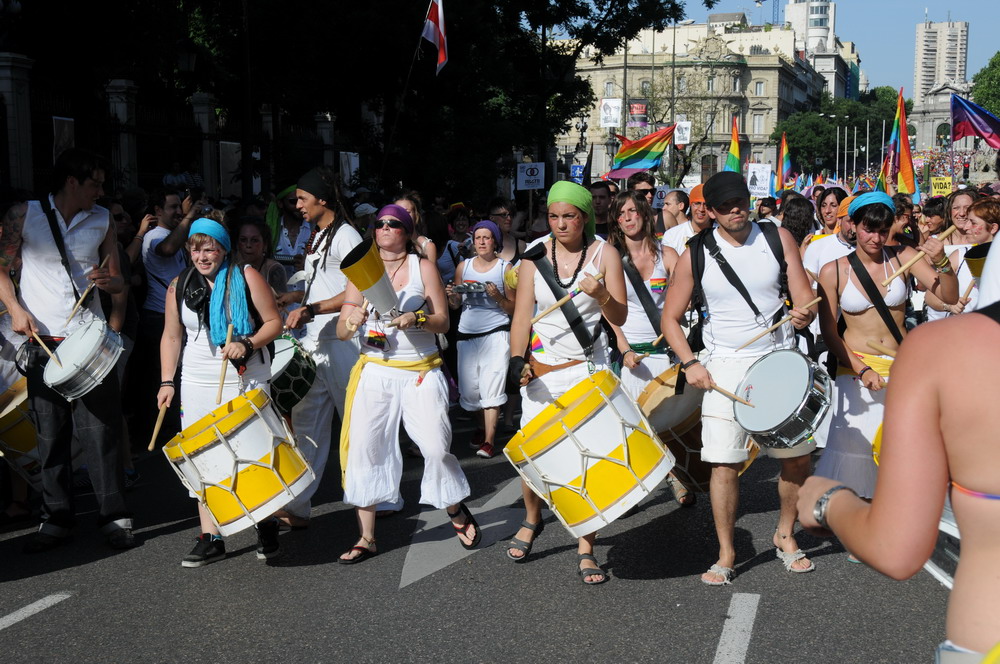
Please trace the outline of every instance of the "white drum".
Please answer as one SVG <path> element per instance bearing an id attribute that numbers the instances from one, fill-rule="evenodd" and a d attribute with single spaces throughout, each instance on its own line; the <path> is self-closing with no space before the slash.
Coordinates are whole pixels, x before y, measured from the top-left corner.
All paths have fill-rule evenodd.
<path id="1" fill-rule="evenodd" d="M 103 320 L 93 319 L 77 329 L 53 350 L 61 365 L 50 359 L 44 370 L 43 379 L 46 384 L 69 401 L 80 398 L 101 384 L 114 367 L 123 350 L 123 345 L 120 335 L 109 327 Z M 147 370 L 158 371 L 154 366 Z"/>
<path id="2" fill-rule="evenodd" d="M 762 357 L 751 366 L 736 390 L 736 394 L 751 402 L 752 407 L 734 401 L 734 413 L 736 421 L 760 446 L 776 448 L 790 448 L 809 440 L 820 424 L 831 404 L 831 380 L 823 368 L 799 351 L 790 349 L 776 351 Z"/>

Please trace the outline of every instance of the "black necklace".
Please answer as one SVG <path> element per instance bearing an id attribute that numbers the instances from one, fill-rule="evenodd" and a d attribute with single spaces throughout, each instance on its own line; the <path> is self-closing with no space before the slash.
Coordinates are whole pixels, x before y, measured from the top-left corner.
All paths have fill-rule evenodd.
<path id="1" fill-rule="evenodd" d="M 579 262 L 572 276 L 568 282 L 564 284 L 559 277 L 559 269 L 556 257 L 556 245 L 557 241 L 553 237 L 552 246 L 552 262 L 554 267 L 556 280 L 559 285 L 564 289 L 568 288 L 575 282 L 583 267 L 587 253 L 588 243 L 588 238 L 584 234 L 583 241 L 583 245 L 581 251 Z"/>

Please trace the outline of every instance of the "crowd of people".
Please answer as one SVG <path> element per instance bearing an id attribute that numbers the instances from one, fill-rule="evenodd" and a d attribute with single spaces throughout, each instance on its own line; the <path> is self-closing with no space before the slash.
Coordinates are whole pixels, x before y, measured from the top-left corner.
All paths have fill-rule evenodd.
<path id="1" fill-rule="evenodd" d="M 758 453 L 779 459 L 779 513 L 772 539 L 776 556 L 790 574 L 817 569 L 796 541 L 795 524 L 840 536 L 851 557 L 901 579 L 913 574 L 928 557 L 949 479 L 964 546 L 940 659 L 988 650 L 1000 635 L 1000 625 L 988 609 L 990 560 L 996 553 L 997 474 L 990 472 L 986 402 L 996 382 L 997 294 L 988 296 L 991 273 L 1000 290 L 1000 268 L 980 275 L 965 257 L 970 247 L 989 243 L 1000 227 L 1000 197 L 965 188 L 925 201 L 874 190 L 854 194 L 830 183 L 753 202 L 739 173 L 719 172 L 689 191 L 674 190 L 654 209 L 655 178 L 647 172 L 631 176 L 622 190 L 613 182 L 554 183 L 540 207 L 520 211 L 501 197 L 482 205 L 425 203 L 414 190 L 345 196 L 337 173 L 315 167 L 265 201 L 221 210 L 195 188 L 105 195 L 106 164 L 92 153 L 72 148 L 58 158 L 46 196 L 5 202 L 2 233 L 3 387 L 24 392 L 37 436 L 38 477 L 12 473 L 4 526 L 42 522 L 23 549 L 37 554 L 68 542 L 75 523 L 74 488 L 89 481 L 98 503 L 98 524 L 114 549 L 136 545 L 124 492 L 137 477 L 132 459 L 157 430 L 159 447 L 211 417 L 218 406 L 261 392 L 276 399 L 272 363 L 280 340 L 315 366 L 310 386 L 282 414 L 313 479 L 293 499 L 254 517 L 260 559 L 280 554 L 280 529 L 310 527 L 312 497 L 322 481 L 339 481 L 358 521 L 358 540 L 337 562 L 354 565 L 377 555 L 376 517 L 398 511 L 404 453 L 423 456 L 420 502 L 446 511 L 461 547 L 477 547 L 482 533 L 469 506 L 472 490 L 452 449 L 452 408 L 467 411 L 477 424 L 471 443 L 480 457 L 492 458 L 505 443 L 499 432 L 518 414 L 522 430 L 580 385 L 609 370 L 631 401 L 670 370 L 698 397 L 701 432 L 697 456 L 710 466 L 709 494 L 719 554 L 700 579 L 712 587 L 732 583 L 739 565 L 734 539 L 742 472 Z M 796 350 L 813 373 L 830 373 L 829 416 L 789 446 L 753 443 L 732 405 L 751 367 L 775 352 Z M 106 377 L 78 398 L 51 382 L 47 369 L 81 328 L 104 329 L 102 344 L 122 350 Z M 198 501 L 199 531 L 195 548 L 181 559 L 184 567 L 200 567 L 226 557 L 222 523 L 197 487 L 189 485 Z M 525 564 L 545 526 L 542 491 L 523 480 L 524 521 L 505 547 L 507 558 Z M 594 554 L 595 531 L 578 536 L 575 569 L 584 584 L 599 585 L 610 578 Z M 668 483 L 680 505 L 693 505 L 698 487 L 674 471 Z M 377 267 L 361 283 L 344 272 L 369 253 Z M 337 439 L 340 476 L 324 473 Z M 378 306 L 377 287 L 390 290 L 393 305 Z M 927 360 L 933 354 L 951 357 L 951 367 Z"/>

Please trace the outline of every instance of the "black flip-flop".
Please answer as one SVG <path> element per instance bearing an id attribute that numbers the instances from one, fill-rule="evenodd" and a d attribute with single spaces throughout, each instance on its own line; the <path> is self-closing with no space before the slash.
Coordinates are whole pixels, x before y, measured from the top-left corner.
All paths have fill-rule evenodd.
<path id="1" fill-rule="evenodd" d="M 463 535 L 468 537 L 468 529 L 474 526 L 476 533 L 471 543 L 467 544 L 460 539 L 460 544 L 467 550 L 475 548 L 479 543 L 481 539 L 481 529 L 472 514 L 464 503 L 459 503 L 459 511 L 453 514 L 446 511 L 446 513 L 450 519 L 457 517 L 461 512 L 466 516 L 466 522 L 462 526 L 458 526 L 452 523 L 457 535 Z"/>
<path id="2" fill-rule="evenodd" d="M 373 551 L 366 547 L 360 546 L 354 546 L 347 552 L 349 553 L 353 551 L 360 551 L 359 555 L 353 558 L 346 559 L 344 558 L 338 558 L 338 563 L 346 565 L 356 564 L 373 557 L 377 555 L 377 551 Z"/>

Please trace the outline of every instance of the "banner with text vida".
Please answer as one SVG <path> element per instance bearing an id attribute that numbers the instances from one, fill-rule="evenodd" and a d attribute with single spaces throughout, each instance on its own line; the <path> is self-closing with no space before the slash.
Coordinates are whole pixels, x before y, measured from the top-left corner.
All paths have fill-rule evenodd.
<path id="1" fill-rule="evenodd" d="M 759 198 L 770 196 L 770 182 L 772 170 L 770 164 L 753 164 L 749 164 L 747 182 L 752 197 Z"/>
<path id="2" fill-rule="evenodd" d="M 950 177 L 944 176 L 934 176 L 931 178 L 932 196 L 946 196 L 950 194 L 952 190 L 952 182 Z"/>
<path id="3" fill-rule="evenodd" d="M 519 190 L 533 190 L 544 189 L 545 183 L 545 162 L 518 163 L 517 168 L 516 188 Z"/>

